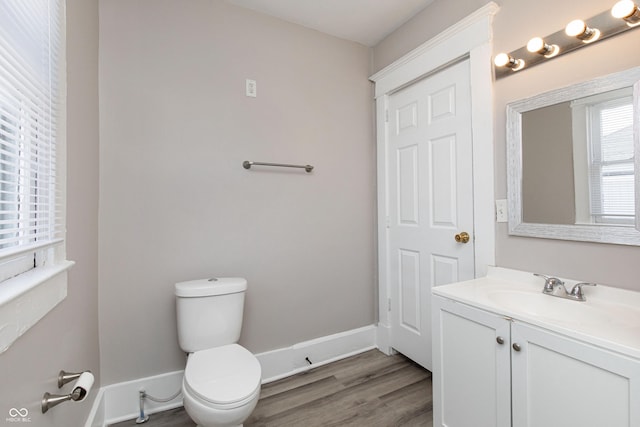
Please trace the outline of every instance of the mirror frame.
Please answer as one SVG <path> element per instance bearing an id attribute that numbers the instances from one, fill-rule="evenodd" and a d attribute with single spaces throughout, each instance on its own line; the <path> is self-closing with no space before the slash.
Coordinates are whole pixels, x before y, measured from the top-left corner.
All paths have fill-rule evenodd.
<path id="1" fill-rule="evenodd" d="M 507 104 L 507 160 L 508 222 L 510 235 L 542 238 L 617 244 L 640 246 L 640 75 L 640 66 L 631 69 L 547 92 Z M 633 87 L 634 123 L 633 128 L 635 156 L 635 200 L 636 222 L 635 227 L 611 225 L 572 225 L 529 223 L 523 222 L 522 199 L 522 113 L 551 105 L 631 86 Z"/>

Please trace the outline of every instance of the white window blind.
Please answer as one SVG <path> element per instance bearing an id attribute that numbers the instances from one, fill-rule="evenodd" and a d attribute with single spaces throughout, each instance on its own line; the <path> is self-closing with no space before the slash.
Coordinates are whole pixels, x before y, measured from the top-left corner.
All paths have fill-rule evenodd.
<path id="1" fill-rule="evenodd" d="M 56 146 L 63 105 L 59 79 L 63 48 L 61 44 L 61 33 L 63 22 L 64 0 L 0 0 L 0 261 L 31 253 L 35 254 L 36 249 L 51 246 L 61 242 L 64 234 L 63 215 L 56 158 Z"/>
<path id="2" fill-rule="evenodd" d="M 631 95 L 594 104 L 589 107 L 590 115 L 591 133 L 590 137 L 591 147 L 589 171 L 591 198 L 591 214 L 595 222 L 599 223 L 622 224 L 633 225 L 635 220 L 634 161 L 633 126 L 633 108 Z"/>

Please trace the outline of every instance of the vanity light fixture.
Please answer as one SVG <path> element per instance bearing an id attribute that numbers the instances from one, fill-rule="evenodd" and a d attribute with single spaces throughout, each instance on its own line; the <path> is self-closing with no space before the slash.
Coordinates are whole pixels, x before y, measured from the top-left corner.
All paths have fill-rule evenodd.
<path id="1" fill-rule="evenodd" d="M 635 26 L 640 25 L 640 8 L 631 0 L 621 0 L 614 5 L 611 10 L 611 15 L 615 18 L 625 20 L 628 26 Z"/>
<path id="2" fill-rule="evenodd" d="M 556 56 L 560 50 L 558 45 L 555 44 L 551 45 L 547 44 L 541 37 L 533 37 L 527 44 L 527 50 L 532 53 L 537 53 L 544 56 L 544 57 L 549 58 Z"/>
<path id="3" fill-rule="evenodd" d="M 574 51 L 633 29 L 640 28 L 640 0 L 611 0 L 613 7 L 605 10 L 596 15 L 584 20 L 577 19 L 570 22 L 565 27 L 543 37 L 533 37 L 526 45 L 510 52 L 497 54 L 493 59 L 495 79 L 500 79 L 526 67 L 528 69 L 554 58 Z"/>
<path id="4" fill-rule="evenodd" d="M 525 67 L 525 62 L 521 59 L 516 59 L 508 54 L 504 53 L 500 53 L 494 57 L 494 62 L 495 66 L 500 67 L 505 67 L 510 69 L 513 71 L 518 71 Z"/>
<path id="5" fill-rule="evenodd" d="M 590 43 L 595 41 L 599 39 L 601 34 L 600 30 L 593 28 L 588 27 L 584 21 L 578 19 L 572 21 L 566 26 L 565 31 L 566 34 L 571 37 L 575 37 L 581 40 L 585 43 Z"/>

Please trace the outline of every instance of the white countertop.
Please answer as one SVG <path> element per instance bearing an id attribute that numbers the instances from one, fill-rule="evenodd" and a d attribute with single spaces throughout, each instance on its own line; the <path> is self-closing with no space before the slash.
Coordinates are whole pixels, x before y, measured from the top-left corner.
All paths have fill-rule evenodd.
<path id="1" fill-rule="evenodd" d="M 528 323 L 623 354 L 640 359 L 640 293 L 607 286 L 582 287 L 587 300 L 583 302 L 559 298 L 542 294 L 544 280 L 530 273 L 490 266 L 487 277 L 435 287 L 432 292 L 437 295 L 507 317 Z M 568 291 L 578 281 L 562 279 Z"/>

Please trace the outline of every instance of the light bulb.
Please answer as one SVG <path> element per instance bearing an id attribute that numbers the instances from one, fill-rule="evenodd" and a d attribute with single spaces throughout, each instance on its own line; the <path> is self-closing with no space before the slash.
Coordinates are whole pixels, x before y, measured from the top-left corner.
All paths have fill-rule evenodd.
<path id="1" fill-rule="evenodd" d="M 538 37 L 533 37 L 527 44 L 527 51 L 534 53 L 538 53 L 548 58 L 552 57 L 558 54 L 560 48 L 556 45 L 550 45 L 545 42 L 542 38 Z"/>
<path id="2" fill-rule="evenodd" d="M 525 66 L 525 62 L 521 59 L 516 59 L 505 53 L 499 53 L 494 59 L 495 66 L 500 67 L 506 67 L 512 69 L 513 71 L 517 71 L 521 69 Z"/>
<path id="3" fill-rule="evenodd" d="M 615 18 L 622 19 L 626 21 L 629 25 L 634 26 L 640 23 L 640 10 L 636 4 L 631 0 L 621 0 L 614 5 L 611 10 L 611 15 Z"/>
<path id="4" fill-rule="evenodd" d="M 503 67 L 510 63 L 513 59 L 508 54 L 504 53 L 500 53 L 495 57 L 494 62 L 494 64 L 498 67 Z"/>
<path id="5" fill-rule="evenodd" d="M 587 27 L 584 21 L 577 19 L 579 20 L 574 20 L 572 21 L 566 26 L 565 31 L 567 35 L 572 37 L 576 37 L 584 33 Z"/>
<path id="6" fill-rule="evenodd" d="M 600 36 L 600 32 L 598 29 L 594 29 L 587 26 L 584 21 L 578 19 L 570 22 L 565 28 L 565 32 L 568 36 L 575 37 L 581 40 L 586 43 L 592 42 L 597 40 Z"/>
<path id="7" fill-rule="evenodd" d="M 535 37 L 530 40 L 527 44 L 527 49 L 528 51 L 533 53 L 538 52 L 545 49 L 545 44 L 543 39 L 539 37 Z"/>
<path id="8" fill-rule="evenodd" d="M 630 0 L 621 0 L 616 3 L 611 9 L 611 13 L 613 17 L 620 19 L 626 18 L 633 14 L 636 8 L 634 2 Z"/>

